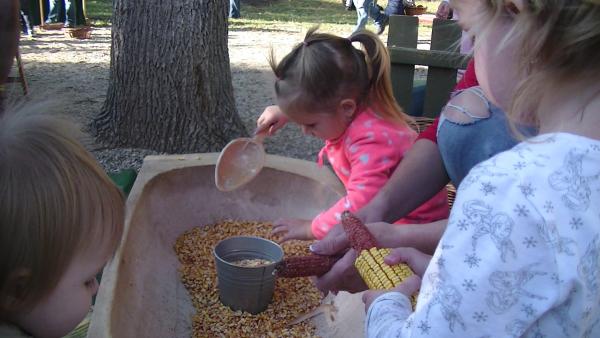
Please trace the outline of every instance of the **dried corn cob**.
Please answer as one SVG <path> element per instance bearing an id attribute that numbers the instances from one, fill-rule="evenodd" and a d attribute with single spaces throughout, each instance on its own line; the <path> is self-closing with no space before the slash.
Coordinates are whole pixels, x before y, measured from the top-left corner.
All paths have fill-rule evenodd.
<path id="1" fill-rule="evenodd" d="M 342 214 L 342 225 L 349 239 L 351 247 L 360 253 L 364 250 L 367 250 L 373 247 L 376 247 L 376 241 L 373 235 L 369 231 L 361 220 L 357 217 L 348 211 L 344 211 Z"/>
<path id="2" fill-rule="evenodd" d="M 295 277 L 318 276 L 322 275 L 329 271 L 330 269 L 339 258 L 340 257 L 311 254 L 306 256 L 299 256 L 287 258 L 278 264 L 276 268 L 277 276 L 291 278 Z"/>
<path id="3" fill-rule="evenodd" d="M 406 278 L 413 273 L 406 264 L 400 264 L 392 266 L 387 265 L 382 259 L 390 253 L 390 249 L 378 249 L 376 245 L 376 241 L 362 221 L 348 211 L 345 211 L 342 215 L 342 224 L 348 235 L 351 245 L 359 254 L 354 264 L 362 278 L 370 289 L 389 289 L 398 285 Z"/>

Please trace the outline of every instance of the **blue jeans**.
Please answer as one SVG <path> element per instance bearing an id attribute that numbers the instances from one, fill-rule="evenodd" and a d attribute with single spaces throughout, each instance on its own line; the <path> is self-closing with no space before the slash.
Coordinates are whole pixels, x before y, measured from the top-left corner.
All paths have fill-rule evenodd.
<path id="1" fill-rule="evenodd" d="M 376 24 L 382 24 L 385 17 L 384 15 L 380 13 L 378 8 L 374 0 L 353 0 L 354 4 L 356 8 L 357 16 L 357 24 L 353 32 L 356 32 L 365 29 L 369 16 L 374 20 Z"/>
<path id="2" fill-rule="evenodd" d="M 461 124 L 456 122 L 451 121 L 442 114 L 439 121 L 437 139 L 438 137 L 438 146 L 448 175 L 452 182 L 457 188 L 473 166 L 488 159 L 501 152 L 510 149 L 519 142 L 513 135 L 504 112 L 500 108 L 490 105 L 490 113 L 489 117 L 475 120 L 473 122 Z"/>
<path id="3" fill-rule="evenodd" d="M 392 15 L 404 15 L 403 0 L 388 0 L 388 3 L 385 10 L 385 14 L 389 16 Z"/>
<path id="4" fill-rule="evenodd" d="M 53 23 L 64 22 L 73 27 L 81 25 L 85 25 L 85 19 L 83 11 L 83 5 L 82 0 L 50 0 L 49 12 L 48 17 L 46 23 Z"/>
<path id="5" fill-rule="evenodd" d="M 419 85 L 414 87 L 412 91 L 412 96 L 410 107 L 403 107 L 408 115 L 416 117 L 419 117 L 423 115 L 423 111 L 425 95 L 426 85 Z"/>
<path id="6" fill-rule="evenodd" d="M 240 18 L 240 0 L 230 0 L 229 18 Z"/>

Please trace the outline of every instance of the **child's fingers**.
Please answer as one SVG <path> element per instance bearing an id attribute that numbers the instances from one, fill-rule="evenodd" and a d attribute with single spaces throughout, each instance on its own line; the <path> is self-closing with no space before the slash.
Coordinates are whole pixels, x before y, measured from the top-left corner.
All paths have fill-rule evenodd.
<path id="1" fill-rule="evenodd" d="M 272 224 L 273 228 L 283 226 L 285 226 L 291 223 L 291 220 L 289 219 L 280 218 L 272 222 Z"/>
<path id="2" fill-rule="evenodd" d="M 277 225 L 279 226 L 274 226 L 271 232 L 272 235 L 278 235 L 285 234 L 289 232 L 288 227 L 285 225 Z"/>
<path id="3" fill-rule="evenodd" d="M 285 230 L 280 230 L 282 231 L 273 231 L 272 230 L 271 235 L 276 237 L 278 238 L 274 240 L 279 244 L 281 244 L 295 238 L 292 237 L 294 236 L 291 236 L 289 231 Z"/>
<path id="4" fill-rule="evenodd" d="M 401 284 L 391 290 L 403 293 L 405 296 L 409 297 L 414 294 L 420 289 L 421 283 L 421 279 L 420 277 L 416 275 L 412 275 L 404 280 Z"/>
<path id="5" fill-rule="evenodd" d="M 312 244 L 309 248 L 313 253 L 324 255 L 333 255 L 338 254 L 344 251 L 349 247 L 349 243 L 348 238 L 346 234 L 340 224 L 338 224 L 321 240 L 316 242 Z"/>
<path id="6" fill-rule="evenodd" d="M 406 279 L 398 286 L 390 290 L 369 290 L 364 293 L 362 297 L 362 300 L 365 305 L 365 312 L 367 312 L 370 306 L 375 299 L 384 293 L 393 291 L 402 293 L 409 298 L 414 294 L 420 289 L 421 282 L 421 278 L 415 275 L 412 275 Z"/>
<path id="7" fill-rule="evenodd" d="M 382 290 L 369 290 L 364 292 L 362 296 L 362 300 L 365 305 L 365 312 L 367 312 L 370 306 L 375 299 L 381 295 L 387 292 L 388 291 Z"/>
<path id="8" fill-rule="evenodd" d="M 281 244 L 285 242 L 290 240 L 295 239 L 293 235 L 288 231 L 277 241 L 280 245 Z"/>
<path id="9" fill-rule="evenodd" d="M 414 248 L 406 247 L 396 248 L 391 250 L 390 254 L 384 257 L 384 262 L 389 265 L 394 265 L 398 264 L 403 263 L 407 264 L 413 271 L 416 275 L 422 276 L 428 264 L 431 259 L 430 255 L 425 254 Z"/>
<path id="10" fill-rule="evenodd" d="M 272 134 L 271 133 L 270 128 L 271 130 L 272 125 L 267 124 L 259 122 L 258 121 L 256 129 L 254 131 L 254 135 L 256 135 L 266 132 L 264 131 L 268 131 L 268 135 Z"/>

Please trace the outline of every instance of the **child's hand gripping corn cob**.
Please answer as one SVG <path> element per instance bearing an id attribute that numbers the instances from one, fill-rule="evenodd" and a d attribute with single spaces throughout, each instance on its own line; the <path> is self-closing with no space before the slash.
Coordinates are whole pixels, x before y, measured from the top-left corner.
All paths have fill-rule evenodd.
<path id="1" fill-rule="evenodd" d="M 413 274 L 407 264 L 401 264 L 390 266 L 384 263 L 384 257 L 390 253 L 390 249 L 377 248 L 375 239 L 361 220 L 348 211 L 345 211 L 342 215 L 342 224 L 348 236 L 352 248 L 356 250 L 359 255 L 354 264 L 362 278 L 370 289 L 390 289 L 400 284 L 406 278 Z"/>
<path id="2" fill-rule="evenodd" d="M 368 230 L 362 221 L 346 210 L 342 215 L 342 224 L 345 230 L 348 235 L 351 246 L 356 250 L 359 255 L 355 262 L 355 266 L 362 278 L 370 289 L 390 289 L 400 284 L 406 278 L 412 274 L 410 268 L 405 264 L 390 266 L 383 262 L 383 258 L 389 254 L 390 250 L 377 248 L 376 240 Z M 319 276 L 327 272 L 340 257 L 326 256 L 312 254 L 305 256 L 287 258 L 277 266 L 277 276 L 288 277 Z"/>

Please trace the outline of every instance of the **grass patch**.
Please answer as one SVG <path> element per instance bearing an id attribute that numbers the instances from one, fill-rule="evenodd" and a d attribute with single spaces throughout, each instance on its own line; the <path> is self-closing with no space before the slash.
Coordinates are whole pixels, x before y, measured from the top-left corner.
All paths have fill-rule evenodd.
<path id="1" fill-rule="evenodd" d="M 229 28 L 234 30 L 281 31 L 297 32 L 305 30 L 314 25 L 321 25 L 321 30 L 341 35 L 347 35 L 351 33 L 356 23 L 356 11 L 346 11 L 343 6 L 341 0 L 242 0 L 241 7 L 242 19 L 229 19 Z M 92 25 L 97 26 L 107 26 L 111 24 L 112 16 L 112 0 L 86 0 L 86 11 Z M 432 1 L 416 1 L 416 3 L 428 7 L 428 13 L 435 13 L 441 0 Z M 388 0 L 382 0 L 377 3 L 385 8 Z M 374 30 L 373 23 L 370 19 L 366 28 Z"/>
<path id="2" fill-rule="evenodd" d="M 347 35 L 351 33 L 356 23 L 357 17 L 355 11 L 346 11 L 343 6 L 341 0 L 267 0 L 246 2 L 242 0 L 241 13 L 242 18 L 230 20 L 230 29 L 247 30 L 259 30 L 270 31 L 279 30 L 286 31 L 290 30 L 294 31 L 303 30 L 317 24 L 321 25 L 321 30 L 343 35 Z M 417 1 L 416 3 L 426 6 L 428 13 L 434 14 L 441 0 L 434 1 Z M 387 1 L 377 1 L 384 9 L 387 5 Z M 374 29 L 372 20 L 369 19 L 367 28 Z"/>
<path id="3" fill-rule="evenodd" d="M 86 13 L 91 25 L 96 26 L 109 26 L 112 21 L 112 0 L 86 0 Z"/>

